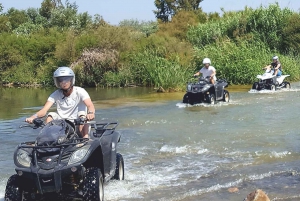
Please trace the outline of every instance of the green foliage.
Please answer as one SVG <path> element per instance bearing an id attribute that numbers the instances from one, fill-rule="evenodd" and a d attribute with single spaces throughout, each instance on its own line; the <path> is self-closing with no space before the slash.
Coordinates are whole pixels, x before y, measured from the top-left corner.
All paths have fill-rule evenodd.
<path id="1" fill-rule="evenodd" d="M 28 15 L 27 15 L 25 10 L 19 10 L 12 8 L 10 8 L 7 12 L 6 16 L 8 17 L 11 25 L 12 29 L 14 29 L 18 28 L 18 26 L 29 21 L 29 19 Z"/>
<path id="2" fill-rule="evenodd" d="M 250 84 L 256 80 L 256 75 L 262 73 L 261 68 L 269 63 L 273 55 L 278 55 L 283 66 L 284 73 L 291 75 L 290 81 L 300 80 L 300 70 L 297 65 L 300 61 L 297 55 L 300 49 L 300 14 L 287 9 L 282 9 L 276 4 L 256 9 L 246 8 L 242 11 L 224 12 L 221 17 L 218 13 L 205 13 L 199 8 L 200 0 L 156 0 L 155 3 L 158 8 L 156 13 L 159 20 L 155 22 L 147 22 L 135 20 L 124 20 L 117 26 L 112 26 L 105 22 L 100 15 L 91 16 L 87 13 L 79 13 L 77 5 L 68 1 L 63 5 L 60 0 L 44 0 L 39 9 L 30 8 L 26 10 L 9 9 L 6 13 L 0 13 L 0 79 L 5 82 L 13 83 L 53 85 L 52 73 L 59 66 L 69 66 L 75 70 L 77 84 L 87 86 L 120 87 L 134 85 L 161 87 L 165 89 L 183 89 L 188 78 L 202 67 L 201 61 L 205 57 L 212 58 L 212 65 L 216 67 L 218 77 L 227 79 L 231 84 Z"/>
<path id="3" fill-rule="evenodd" d="M 24 62 L 16 66 L 14 66 L 4 73 L 3 74 L 2 81 L 6 83 L 26 84 L 36 83 L 37 81 L 34 64 L 33 62 Z"/>
<path id="4" fill-rule="evenodd" d="M 2 3 L 0 3 L 0 12 L 2 12 L 4 8 Z"/>
<path id="5" fill-rule="evenodd" d="M 286 27 L 283 30 L 283 45 L 282 49 L 287 51 L 287 52 L 291 51 L 295 53 L 295 54 L 299 53 L 300 47 L 300 15 L 298 14 L 294 14 L 288 19 Z"/>
<path id="6" fill-rule="evenodd" d="M 143 51 L 130 55 L 130 60 L 129 64 L 132 72 L 134 73 L 133 76 L 134 82 L 141 85 L 146 86 L 165 87 L 169 88 L 178 89 L 178 88 L 182 89 L 185 84 L 185 82 L 192 72 L 192 68 L 189 66 L 185 66 L 181 65 L 180 59 L 179 57 L 169 60 L 163 57 L 162 56 L 160 51 L 153 50 L 149 49 L 145 49 Z"/>
<path id="7" fill-rule="evenodd" d="M 172 19 L 170 22 L 165 23 L 161 23 L 159 24 L 159 28 L 158 35 L 166 35 L 171 37 L 175 37 L 182 41 L 185 41 L 186 39 L 186 33 L 188 30 L 190 26 L 194 26 L 195 25 L 199 22 L 197 18 L 197 15 L 193 12 L 183 11 L 179 11 Z"/>
<path id="8" fill-rule="evenodd" d="M 200 9 L 199 6 L 199 4 L 204 0 L 155 0 L 154 3 L 157 9 L 154 13 L 155 14 L 157 19 L 161 20 L 163 22 L 168 22 L 177 12 L 182 11 L 195 11 Z"/>
<path id="9" fill-rule="evenodd" d="M 130 19 L 132 20 L 124 20 L 119 23 L 120 28 L 121 27 L 125 27 L 132 28 L 134 30 L 144 33 L 147 37 L 154 33 L 158 30 L 158 23 L 153 21 L 147 21 L 149 22 L 143 21 L 139 22 L 141 21 Z"/>
<path id="10" fill-rule="evenodd" d="M 10 32 L 12 28 L 11 29 L 11 25 L 8 17 L 6 16 L 2 16 L 4 15 L 0 16 L 0 33 L 9 32 Z"/>
<path id="11" fill-rule="evenodd" d="M 48 20 L 51 18 L 51 14 L 52 10 L 56 9 L 55 8 L 55 4 L 50 0 L 45 0 L 41 3 L 41 7 L 39 11 L 39 14 Z"/>
<path id="12" fill-rule="evenodd" d="M 226 13 L 225 11 L 223 18 L 219 20 L 210 22 L 193 27 L 188 31 L 187 36 L 189 41 L 194 45 L 198 47 L 217 42 L 227 37 L 235 40 L 241 37 L 247 37 L 251 35 L 257 39 L 262 41 L 266 44 L 272 49 L 280 49 L 282 45 L 281 43 L 283 39 L 282 36 L 282 32 L 288 20 L 292 14 L 292 11 L 288 9 L 281 9 L 277 3 L 266 8 L 262 7 L 255 10 L 247 8 L 243 11 L 237 12 L 232 12 Z"/>

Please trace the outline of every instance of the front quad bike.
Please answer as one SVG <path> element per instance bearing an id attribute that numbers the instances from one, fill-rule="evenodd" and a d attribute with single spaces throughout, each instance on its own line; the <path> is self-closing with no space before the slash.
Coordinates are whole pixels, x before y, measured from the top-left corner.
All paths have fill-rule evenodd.
<path id="1" fill-rule="evenodd" d="M 90 139 L 79 138 L 76 125 L 83 124 L 84 120 L 75 121 L 75 124 L 67 120 L 55 120 L 45 125 L 41 119 L 34 119 L 34 126 L 26 125 L 22 127 L 41 128 L 38 136 L 34 142 L 26 142 L 19 144 L 15 151 L 14 156 L 15 169 L 17 174 L 11 176 L 8 181 L 5 192 L 5 200 L 15 201 L 52 200 L 67 200 L 77 199 L 85 201 L 104 201 L 104 183 L 112 179 L 124 180 L 124 163 L 122 155 L 117 152 L 117 146 L 121 136 L 119 132 L 115 131 L 118 123 L 114 122 L 89 122 L 91 128 L 90 135 Z"/>
<path id="2" fill-rule="evenodd" d="M 223 79 L 218 79 L 215 84 L 211 84 L 209 78 L 205 78 L 201 77 L 202 78 L 199 78 L 198 82 L 192 82 L 188 83 L 186 93 L 183 98 L 183 103 L 189 104 L 194 105 L 192 104 L 202 103 L 206 102 L 207 103 L 214 104 L 217 102 L 215 101 L 220 101 L 229 102 L 230 98 L 229 92 L 224 88 L 228 87 L 228 85 L 227 81 Z"/>
<path id="3" fill-rule="evenodd" d="M 291 85 L 289 82 L 284 81 L 285 78 L 291 76 L 289 75 L 282 75 L 278 77 L 278 76 L 273 75 L 274 71 L 273 70 L 269 71 L 267 69 L 263 75 L 257 75 L 257 77 L 259 80 L 259 81 L 254 83 L 252 87 L 252 89 L 258 90 L 264 90 L 262 89 L 274 91 L 278 89 L 285 88 L 290 89 Z"/>

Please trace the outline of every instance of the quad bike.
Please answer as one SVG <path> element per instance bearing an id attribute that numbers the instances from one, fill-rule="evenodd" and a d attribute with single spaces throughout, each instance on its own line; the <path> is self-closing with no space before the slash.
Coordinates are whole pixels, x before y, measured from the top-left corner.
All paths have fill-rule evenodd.
<path id="1" fill-rule="evenodd" d="M 189 104 L 193 105 L 194 104 L 207 102 L 205 103 L 215 104 L 217 100 L 218 101 L 229 102 L 230 98 L 229 92 L 224 88 L 228 87 L 228 85 L 227 81 L 223 79 L 218 79 L 215 84 L 211 84 L 209 77 L 205 78 L 201 76 L 197 82 L 192 82 L 188 83 L 186 93 L 183 98 L 183 103 Z"/>
<path id="2" fill-rule="evenodd" d="M 290 89 L 291 85 L 289 82 L 284 81 L 285 78 L 291 76 L 289 75 L 282 75 L 278 77 L 279 76 L 274 75 L 273 76 L 274 72 L 273 70 L 266 70 L 264 74 L 262 75 L 257 75 L 257 77 L 259 80 L 259 81 L 254 83 L 252 87 L 252 89 L 258 90 L 264 90 L 262 89 L 274 91 L 278 89 L 285 88 Z"/>
<path id="3" fill-rule="evenodd" d="M 119 132 L 115 131 L 118 123 L 114 122 L 89 122 L 90 126 L 90 139 L 79 138 L 77 127 L 86 122 L 83 119 L 75 120 L 75 123 L 67 120 L 54 120 L 45 125 L 41 119 L 34 119 L 34 126 L 28 125 L 20 126 L 23 127 L 31 127 L 35 129 L 41 129 L 35 141 L 25 142 L 18 145 L 14 153 L 14 161 L 16 174 L 11 176 L 8 180 L 5 192 L 5 200 L 15 201 L 52 200 L 56 200 L 77 199 L 85 201 L 91 200 L 100 201 L 104 201 L 104 183 L 112 179 L 120 180 L 124 180 L 124 163 L 122 155 L 117 152 L 117 145 L 120 140 L 121 136 Z"/>

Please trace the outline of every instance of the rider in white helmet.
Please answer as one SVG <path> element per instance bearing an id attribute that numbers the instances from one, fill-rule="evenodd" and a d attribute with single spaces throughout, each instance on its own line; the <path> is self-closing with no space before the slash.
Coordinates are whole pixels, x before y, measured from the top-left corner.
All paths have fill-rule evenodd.
<path id="1" fill-rule="evenodd" d="M 209 77 L 212 84 L 214 84 L 216 80 L 216 69 L 212 66 L 211 65 L 211 60 L 208 58 L 204 58 L 203 60 L 203 64 L 204 66 L 200 71 L 193 75 L 195 76 L 199 76 L 201 73 L 204 78 Z"/>
<path id="2" fill-rule="evenodd" d="M 282 67 L 280 61 L 279 63 L 279 59 L 278 56 L 275 56 L 272 58 L 273 62 L 269 65 L 264 67 L 263 69 L 267 69 L 265 70 L 269 71 L 273 70 L 274 71 L 274 75 L 279 76 L 283 75 L 282 74 Z"/>
<path id="3" fill-rule="evenodd" d="M 25 120 L 27 121 L 25 122 L 32 123 L 35 118 L 40 118 L 45 116 L 53 104 L 56 104 L 57 112 L 50 112 L 47 116 L 46 123 L 47 123 L 53 120 L 64 119 L 74 120 L 80 117 L 85 117 L 89 120 L 93 120 L 95 116 L 95 108 L 93 104 L 89 95 L 86 90 L 80 87 L 74 86 L 75 82 L 75 75 L 73 71 L 68 67 L 59 67 L 54 73 L 53 77 L 55 85 L 58 89 L 50 95 L 46 103 L 42 109 L 35 114 Z M 83 138 L 88 138 L 88 125 L 81 126 L 78 128 Z"/>

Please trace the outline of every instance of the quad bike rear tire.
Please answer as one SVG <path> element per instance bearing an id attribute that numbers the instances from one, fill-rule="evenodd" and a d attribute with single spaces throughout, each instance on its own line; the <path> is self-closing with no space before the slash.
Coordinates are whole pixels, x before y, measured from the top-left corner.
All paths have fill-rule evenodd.
<path id="1" fill-rule="evenodd" d="M 95 167 L 89 167 L 91 168 L 87 168 L 85 178 L 83 182 L 83 201 L 92 201 L 90 200 L 97 201 L 103 201 L 104 199 L 104 180 L 101 172 L 99 168 Z"/>
<path id="2" fill-rule="evenodd" d="M 215 103 L 215 95 L 213 94 L 209 94 L 208 96 L 207 94 L 207 99 L 209 104 L 214 105 Z"/>
<path id="3" fill-rule="evenodd" d="M 114 178 L 116 180 L 123 180 L 125 179 L 124 162 L 123 158 L 121 154 L 117 153 L 116 160 L 116 166 Z"/>
<path id="4" fill-rule="evenodd" d="M 291 88 L 291 84 L 289 82 L 285 82 L 285 87 L 286 89 L 290 89 Z"/>
<path id="5" fill-rule="evenodd" d="M 223 101 L 225 102 L 229 102 L 230 100 L 230 95 L 228 91 L 226 90 L 224 90 L 223 95 Z"/>
<path id="6" fill-rule="evenodd" d="M 257 82 L 255 82 L 252 87 L 252 89 L 259 90 L 260 90 L 259 83 Z"/>
<path id="7" fill-rule="evenodd" d="M 8 180 L 5 191 L 5 195 L 4 200 L 13 201 L 22 201 L 22 193 L 23 193 L 20 187 L 18 180 L 19 175 L 12 175 Z"/>

